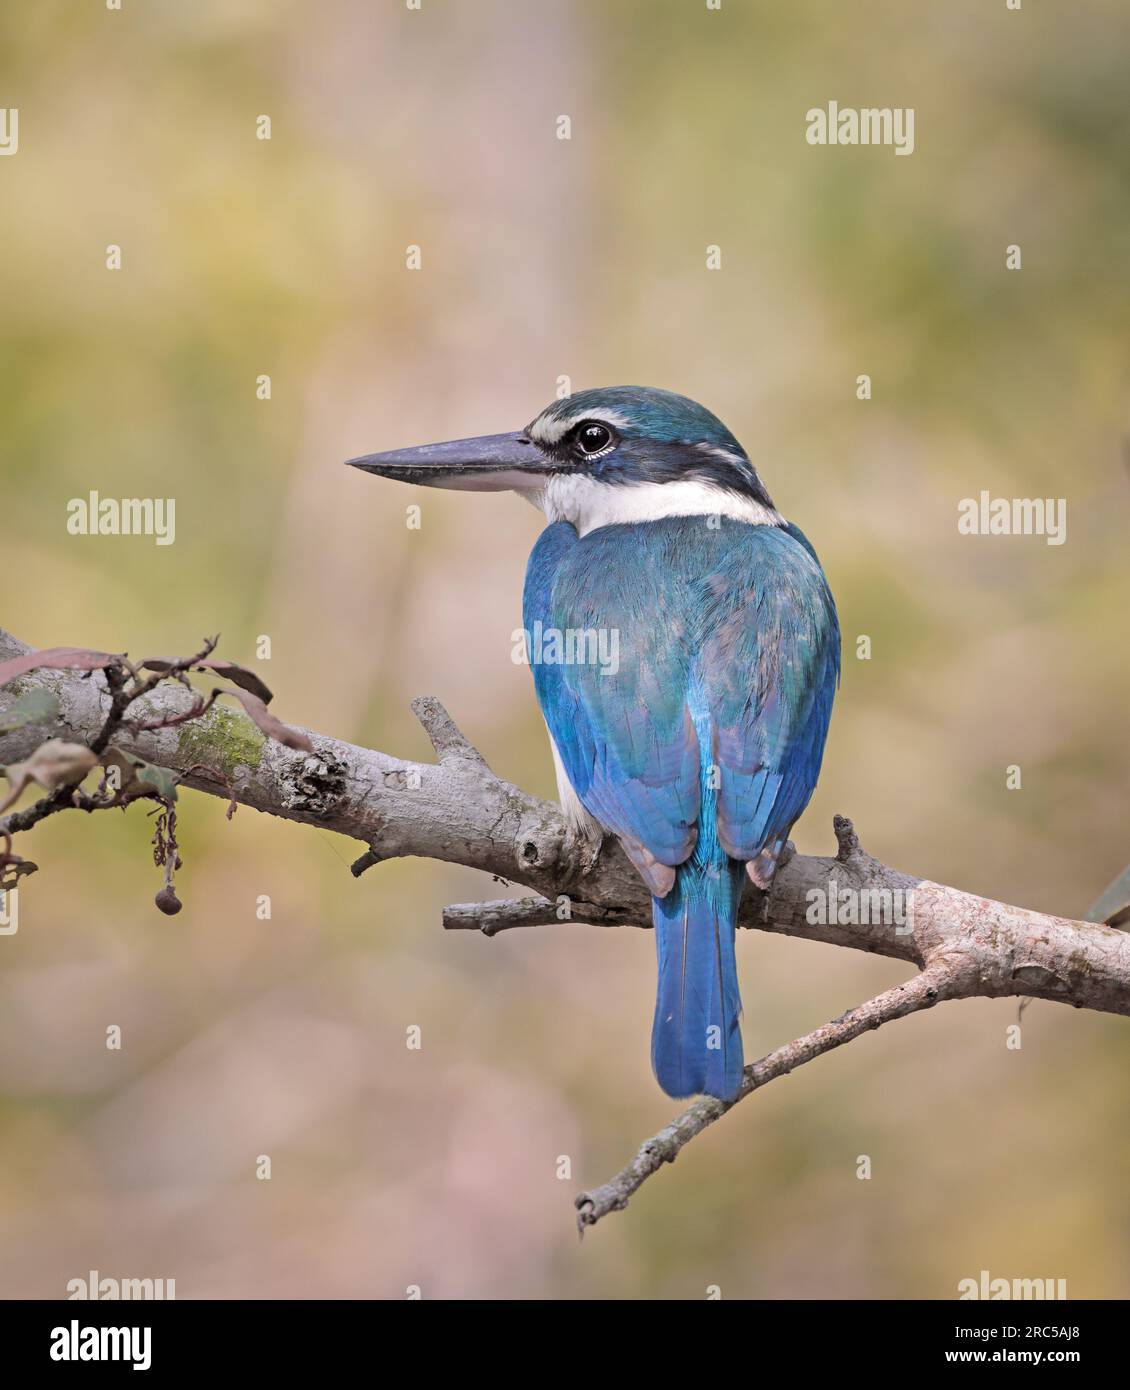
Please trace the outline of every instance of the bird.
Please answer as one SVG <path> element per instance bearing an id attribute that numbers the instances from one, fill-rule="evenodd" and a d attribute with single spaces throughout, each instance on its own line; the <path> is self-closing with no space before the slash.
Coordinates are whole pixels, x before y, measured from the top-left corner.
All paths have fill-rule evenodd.
<path id="1" fill-rule="evenodd" d="M 531 662 L 537 699 L 547 727 L 563 811 L 577 835 L 615 835 L 650 893 L 659 968 L 650 1057 L 659 1086 L 674 1099 L 702 1095 L 733 1101 L 741 1089 L 744 1069 L 735 932 L 744 892 L 769 893 L 793 827 L 816 788 L 840 670 L 840 633 L 835 603 L 815 550 L 803 533 L 778 512 L 746 450 L 715 414 L 686 396 L 655 387 L 623 386 L 581 390 L 554 400 L 522 430 L 364 455 L 347 462 L 369 473 L 410 484 L 470 491 L 514 491 L 543 511 L 547 523 L 529 557 L 523 593 L 523 633 L 537 632 L 540 658 Z"/>

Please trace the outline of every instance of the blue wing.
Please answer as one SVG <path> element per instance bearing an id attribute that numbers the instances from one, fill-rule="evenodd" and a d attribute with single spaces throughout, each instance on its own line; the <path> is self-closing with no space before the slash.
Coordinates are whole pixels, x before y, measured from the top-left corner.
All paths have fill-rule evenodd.
<path id="1" fill-rule="evenodd" d="M 814 552 L 799 531 L 687 516 L 640 525 L 603 527 L 580 539 L 570 525 L 560 522 L 544 530 L 530 558 L 524 600 L 526 630 L 605 634 L 604 652 L 616 651 L 617 663 L 534 664 L 538 700 L 572 785 L 587 811 L 618 835 L 658 897 L 674 879 L 653 866 L 678 866 L 690 857 L 701 829 L 707 829 L 731 858 L 750 864 L 750 876 L 765 887 L 790 827 L 803 810 L 816 783 L 839 669 L 839 631 L 833 602 Z M 698 825 L 706 789 L 718 792 L 709 798 L 712 826 Z"/>
<path id="2" fill-rule="evenodd" d="M 571 524 L 557 523 L 542 533 L 529 562 L 524 600 L 524 621 L 527 633 L 594 633 L 612 659 L 604 663 L 554 664 L 544 661 L 532 665 L 541 709 L 575 792 L 588 812 L 619 836 L 643 872 L 648 861 L 673 867 L 687 858 L 695 842 L 699 802 L 699 746 L 684 698 L 689 678 L 690 645 L 671 636 L 683 621 L 684 599 L 678 585 L 656 589 L 638 567 L 643 558 L 635 528 L 613 528 L 627 534 L 625 548 L 609 545 L 608 527 L 580 541 Z"/>
<path id="3" fill-rule="evenodd" d="M 713 762 L 720 772 L 717 818 L 718 841 L 732 858 L 748 863 L 751 878 L 763 888 L 769 886 L 779 853 L 792 826 L 806 806 L 817 781 L 839 672 L 840 637 L 834 604 L 814 552 L 797 528 L 756 536 L 748 559 L 759 570 L 741 579 L 741 551 L 728 554 L 720 571 L 733 586 L 705 632 L 701 653 L 704 684 L 708 692 Z"/>

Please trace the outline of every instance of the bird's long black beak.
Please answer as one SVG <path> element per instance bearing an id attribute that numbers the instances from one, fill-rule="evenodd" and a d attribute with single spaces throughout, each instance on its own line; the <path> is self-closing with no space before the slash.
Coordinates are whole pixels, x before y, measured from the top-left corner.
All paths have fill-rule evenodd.
<path id="1" fill-rule="evenodd" d="M 359 457 L 347 461 L 350 465 L 381 476 L 412 484 L 474 491 L 527 490 L 537 488 L 555 463 L 526 434 L 519 432 L 456 440 Z"/>

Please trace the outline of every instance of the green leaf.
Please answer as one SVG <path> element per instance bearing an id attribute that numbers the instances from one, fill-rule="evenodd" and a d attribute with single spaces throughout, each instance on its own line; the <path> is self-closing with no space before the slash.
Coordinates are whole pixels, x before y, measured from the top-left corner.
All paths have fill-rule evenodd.
<path id="1" fill-rule="evenodd" d="M 167 801 L 175 801 L 177 797 L 177 775 L 169 770 L 152 764 L 137 755 L 111 745 L 102 755 L 101 761 L 108 774 L 113 769 L 117 770 L 116 787 L 114 778 L 110 777 L 110 785 L 120 796 L 134 796 L 155 795 Z"/>
<path id="2" fill-rule="evenodd" d="M 18 697 L 0 716 L 0 733 L 5 733 L 28 724 L 54 719 L 59 711 L 59 703 L 57 698 L 52 692 L 42 689 L 33 689 Z"/>

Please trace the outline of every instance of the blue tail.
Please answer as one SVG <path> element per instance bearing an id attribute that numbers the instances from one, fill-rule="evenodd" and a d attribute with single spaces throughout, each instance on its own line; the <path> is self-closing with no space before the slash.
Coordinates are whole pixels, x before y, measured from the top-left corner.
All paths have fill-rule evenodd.
<path id="1" fill-rule="evenodd" d="M 658 958 L 658 990 L 652 1037 L 652 1065 L 663 1090 L 676 1099 L 702 1093 L 726 1100 L 734 1098 L 742 1080 L 743 1056 L 739 1020 L 741 1009 L 734 945 L 736 921 L 745 879 L 744 868 L 716 848 L 701 859 L 697 852 L 677 870 L 675 884 L 664 899 L 652 899 Z"/>

